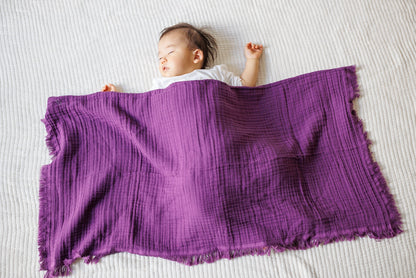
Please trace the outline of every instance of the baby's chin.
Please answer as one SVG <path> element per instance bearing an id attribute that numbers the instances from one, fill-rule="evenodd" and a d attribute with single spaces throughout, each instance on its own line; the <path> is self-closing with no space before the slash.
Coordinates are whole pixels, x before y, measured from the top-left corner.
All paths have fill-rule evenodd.
<path id="1" fill-rule="evenodd" d="M 166 70 L 161 70 L 160 72 L 163 78 L 164 77 L 172 77 L 177 75 L 178 74 L 174 74 L 176 73 L 168 69 Z"/>
<path id="2" fill-rule="evenodd" d="M 173 77 L 178 75 L 175 74 L 166 72 L 162 72 L 161 75 L 164 77 Z"/>
<path id="3" fill-rule="evenodd" d="M 180 76 L 191 72 L 194 70 L 183 71 L 179 72 L 169 69 L 165 70 L 160 72 L 163 77 L 171 77 Z"/>

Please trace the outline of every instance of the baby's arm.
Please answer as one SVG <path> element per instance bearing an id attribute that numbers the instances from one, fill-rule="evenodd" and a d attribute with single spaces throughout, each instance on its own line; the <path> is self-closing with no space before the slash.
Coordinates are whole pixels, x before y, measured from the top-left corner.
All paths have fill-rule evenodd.
<path id="1" fill-rule="evenodd" d="M 255 87 L 257 82 L 258 73 L 259 67 L 259 61 L 263 51 L 263 45 L 257 45 L 250 42 L 245 47 L 245 51 L 244 51 L 246 59 L 246 63 L 245 68 L 240 77 L 241 77 L 243 86 Z"/>

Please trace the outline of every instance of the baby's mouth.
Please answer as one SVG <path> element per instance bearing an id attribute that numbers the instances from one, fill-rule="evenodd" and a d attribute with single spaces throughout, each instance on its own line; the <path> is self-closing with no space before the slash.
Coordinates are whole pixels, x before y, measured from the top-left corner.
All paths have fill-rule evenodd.
<path id="1" fill-rule="evenodd" d="M 167 71 L 168 69 L 168 67 L 164 66 L 162 68 L 163 71 Z"/>

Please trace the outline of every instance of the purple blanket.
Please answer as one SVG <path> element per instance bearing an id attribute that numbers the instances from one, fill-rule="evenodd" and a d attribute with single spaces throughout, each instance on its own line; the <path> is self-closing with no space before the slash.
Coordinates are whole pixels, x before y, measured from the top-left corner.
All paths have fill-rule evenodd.
<path id="1" fill-rule="evenodd" d="M 40 186 L 39 245 L 41 270 L 47 270 L 46 276 L 56 276 L 71 273 L 70 265 L 78 258 L 96 262 L 103 256 L 118 252 L 127 252 L 148 256 L 155 256 L 191 265 L 250 254 L 270 254 L 270 250 L 303 249 L 318 245 L 367 235 L 376 239 L 392 237 L 401 232 L 401 218 L 378 166 L 373 160 L 362 124 L 352 107 L 352 102 L 358 95 L 355 66 L 313 72 L 254 88 L 229 86 L 219 81 L 209 80 L 178 82 L 165 89 L 136 94 L 109 92 L 98 92 L 90 95 L 50 97 L 44 121 L 47 131 L 46 142 L 53 157 L 51 163 L 42 167 Z"/>

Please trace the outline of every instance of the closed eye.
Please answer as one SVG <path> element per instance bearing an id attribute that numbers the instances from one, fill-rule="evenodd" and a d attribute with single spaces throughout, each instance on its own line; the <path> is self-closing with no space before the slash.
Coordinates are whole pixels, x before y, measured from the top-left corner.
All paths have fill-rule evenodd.
<path id="1" fill-rule="evenodd" d="M 172 51 L 168 52 L 168 55 L 172 54 L 174 51 L 173 49 Z M 159 59 L 158 57 L 159 61 L 163 58 L 165 57 L 159 57 Z"/>

